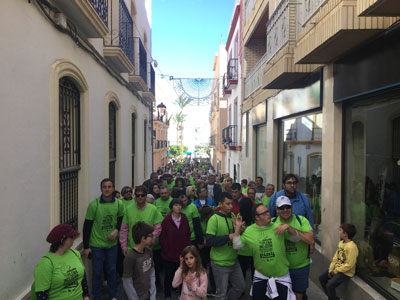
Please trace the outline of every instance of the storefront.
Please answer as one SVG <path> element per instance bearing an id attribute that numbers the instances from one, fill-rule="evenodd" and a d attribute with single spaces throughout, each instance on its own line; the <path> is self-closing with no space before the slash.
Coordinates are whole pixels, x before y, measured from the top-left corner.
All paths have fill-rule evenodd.
<path id="1" fill-rule="evenodd" d="M 382 36 L 359 52 L 355 52 L 335 64 L 335 76 L 334 101 L 343 105 L 343 151 L 344 155 L 343 172 L 343 196 L 342 215 L 345 222 L 353 223 L 357 229 L 356 239 L 359 250 L 359 255 L 357 263 L 357 274 L 380 292 L 388 299 L 400 299 L 400 290 L 392 279 L 400 281 L 400 70 L 400 28 Z M 358 84 L 351 84 L 357 80 Z"/>
<path id="2" fill-rule="evenodd" d="M 253 179 L 259 176 L 263 178 L 264 184 L 268 182 L 267 173 L 267 129 L 267 102 L 262 102 L 252 109 L 252 122 L 255 134 L 255 155 L 256 159 L 255 168 L 255 173 Z"/>
<path id="3" fill-rule="evenodd" d="M 318 241 L 320 236 L 321 210 L 322 146 L 322 115 L 321 106 L 322 102 L 321 81 L 322 71 L 318 71 L 310 77 L 311 84 L 305 88 L 299 89 L 286 90 L 282 91 L 272 99 L 274 108 L 273 117 L 278 123 L 279 132 L 278 137 L 278 190 L 281 186 L 281 181 L 284 175 L 290 173 L 295 174 L 298 178 L 297 191 L 301 192 L 307 195 L 310 201 Z"/>

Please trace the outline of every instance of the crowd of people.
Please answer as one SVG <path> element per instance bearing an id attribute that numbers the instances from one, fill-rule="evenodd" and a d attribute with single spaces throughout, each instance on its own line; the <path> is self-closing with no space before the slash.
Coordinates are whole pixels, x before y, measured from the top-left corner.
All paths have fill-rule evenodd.
<path id="1" fill-rule="evenodd" d="M 313 219 L 309 199 L 296 190 L 297 178 L 294 174 L 286 174 L 282 181 L 282 189 L 276 192 L 273 184 L 264 185 L 263 178 L 258 176 L 254 181 L 243 180 L 239 184 L 227 174 L 217 176 L 208 161 L 191 161 L 182 163 L 174 162 L 152 174 L 142 185 L 134 187 L 124 186 L 120 193 L 116 191 L 112 179 L 106 178 L 100 182 L 101 195 L 89 204 L 83 228 L 83 257 L 92 259 L 92 299 L 97 300 L 102 299 L 102 288 L 105 279 L 109 299 L 117 299 L 117 277 L 121 278 L 126 299 L 133 300 L 155 300 L 157 294 L 162 292 L 165 300 L 171 300 L 171 291 L 178 288 L 181 300 L 200 300 L 208 296 L 217 299 L 241 299 L 249 289 L 253 299 L 272 299 L 297 300 L 306 299 L 310 268 L 310 256 L 315 248 Z M 51 245 L 50 250 L 39 262 L 35 268 L 32 295 L 41 300 L 54 299 L 89 299 L 89 291 L 84 269 L 79 252 L 71 249 L 74 239 L 79 233 L 66 223 L 55 227 L 46 239 Z M 336 299 L 335 290 L 337 285 L 354 275 L 357 249 L 352 240 L 356 230 L 352 224 L 342 224 L 339 230 L 341 241 L 331 265 L 320 277 L 321 284 L 330 299 Z M 245 286 L 248 281 L 252 282 L 251 287 Z M 246 276 L 251 276 L 251 280 L 245 281 Z"/>

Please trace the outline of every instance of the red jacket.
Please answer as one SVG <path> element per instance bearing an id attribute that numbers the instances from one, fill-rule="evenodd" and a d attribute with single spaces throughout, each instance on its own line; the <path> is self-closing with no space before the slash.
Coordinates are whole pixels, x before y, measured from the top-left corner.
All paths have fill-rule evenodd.
<path id="1" fill-rule="evenodd" d="M 185 247 L 191 245 L 190 238 L 191 233 L 187 217 L 183 214 L 181 214 L 181 219 L 179 228 L 178 229 L 172 218 L 172 213 L 169 213 L 164 219 L 161 224 L 161 234 L 159 239 L 161 246 L 161 254 L 162 258 L 168 261 L 175 262 L 179 262 L 181 253 Z"/>

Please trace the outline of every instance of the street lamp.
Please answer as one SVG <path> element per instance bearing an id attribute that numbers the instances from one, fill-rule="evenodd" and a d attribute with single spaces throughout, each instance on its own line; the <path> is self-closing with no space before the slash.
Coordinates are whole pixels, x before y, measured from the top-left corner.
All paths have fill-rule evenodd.
<path id="1" fill-rule="evenodd" d="M 163 117 L 165 116 L 166 112 L 166 107 L 162 102 L 158 105 L 157 106 L 157 117 L 159 121 L 163 121 Z"/>

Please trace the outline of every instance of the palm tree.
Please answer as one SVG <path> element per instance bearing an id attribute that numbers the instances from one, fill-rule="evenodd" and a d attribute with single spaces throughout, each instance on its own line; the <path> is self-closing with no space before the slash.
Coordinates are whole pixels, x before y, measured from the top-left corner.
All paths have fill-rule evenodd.
<path id="1" fill-rule="evenodd" d="M 182 96 L 178 96 L 180 97 L 176 99 L 175 100 L 173 103 L 180 107 L 181 112 L 183 112 L 184 108 L 189 104 L 190 104 L 191 100 L 190 98 L 186 98 Z"/>
<path id="2" fill-rule="evenodd" d="M 185 120 L 186 116 L 182 111 L 180 112 L 175 114 L 173 118 L 175 123 L 176 123 L 177 135 L 177 144 L 181 145 L 182 147 L 183 141 L 183 124 Z"/>

